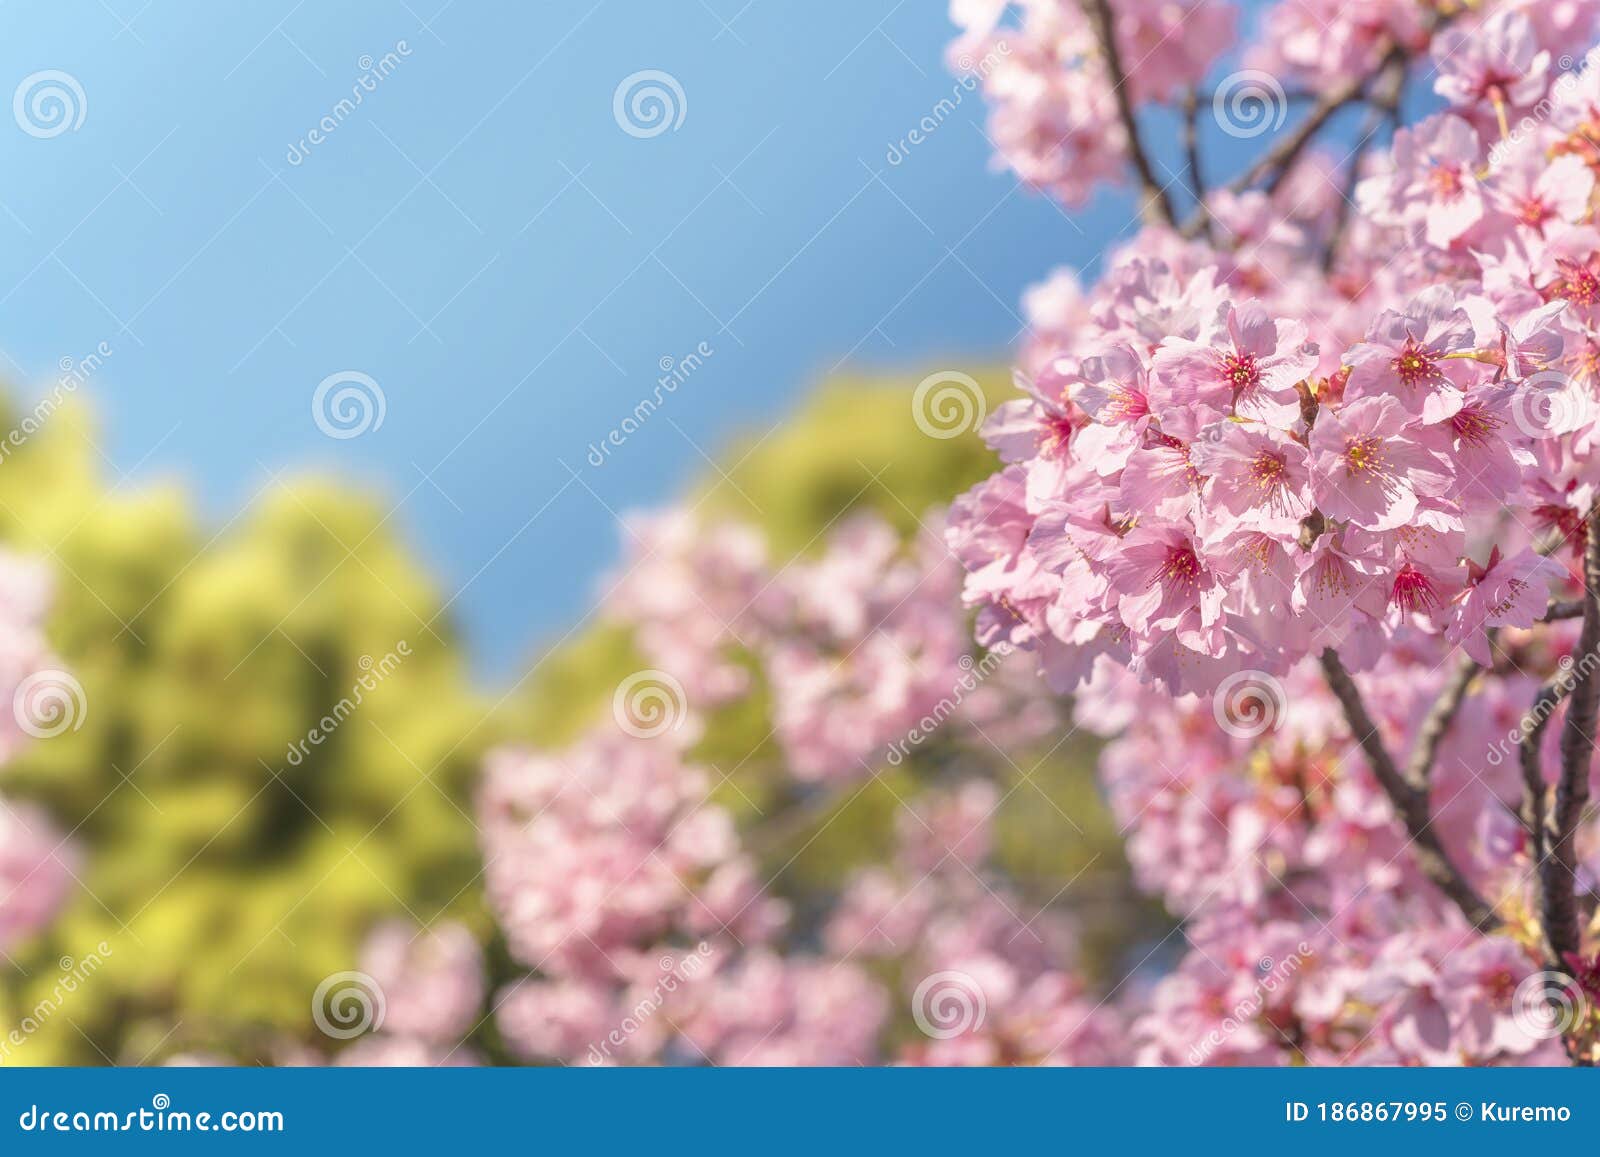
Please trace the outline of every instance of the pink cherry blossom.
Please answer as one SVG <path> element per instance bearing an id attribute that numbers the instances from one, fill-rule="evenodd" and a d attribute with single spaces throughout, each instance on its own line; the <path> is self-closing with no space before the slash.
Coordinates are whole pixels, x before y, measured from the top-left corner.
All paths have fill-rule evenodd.
<path id="1" fill-rule="evenodd" d="M 484 995 L 483 964 L 480 949 L 466 927 L 446 921 L 429 929 L 416 928 L 404 921 L 392 921 L 379 926 L 368 936 L 361 958 L 361 969 L 372 977 L 385 996 L 385 1028 L 397 1035 L 454 1046 L 474 1027 Z"/>

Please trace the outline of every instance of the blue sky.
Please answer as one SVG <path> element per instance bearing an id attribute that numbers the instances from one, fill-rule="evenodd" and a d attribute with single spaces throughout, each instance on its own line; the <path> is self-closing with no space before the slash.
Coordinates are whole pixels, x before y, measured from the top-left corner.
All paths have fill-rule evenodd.
<path id="1" fill-rule="evenodd" d="M 611 511 L 655 503 L 684 487 L 735 433 L 771 428 L 821 374 L 843 363 L 911 367 L 1003 354 L 1016 334 L 1020 292 L 1056 264 L 1084 264 L 1133 224 L 1127 200 L 1112 196 L 1071 217 L 990 167 L 979 100 L 955 87 L 941 60 L 950 32 L 941 2 L 745 0 L 347 3 L 143 4 L 143 0 L 68 1 L 8 7 L 12 28 L 0 50 L 0 90 L 50 69 L 72 77 L 75 127 L 47 136 L 0 117 L 0 294 L 0 370 L 34 394 L 59 364 L 108 343 L 114 352 L 87 389 L 104 418 L 106 455 L 135 481 L 179 476 L 220 524 L 280 469 L 326 469 L 381 489 L 395 509 L 392 522 L 425 553 L 485 675 L 511 674 L 585 611 L 619 542 Z M 384 394 L 383 422 L 355 438 L 328 438 L 312 418 L 317 384 L 345 370 L 368 376 Z M 630 135 L 613 115 L 618 85 L 644 69 L 669 73 L 681 122 L 655 135 Z M 675 363 L 703 346 L 711 352 L 650 422 L 596 468 L 587 455 Z M 893 165 L 887 152 L 942 99 L 961 95 L 957 113 Z M 312 143 L 307 133 L 330 115 L 337 126 Z M 360 87 L 360 105 L 336 109 Z"/>

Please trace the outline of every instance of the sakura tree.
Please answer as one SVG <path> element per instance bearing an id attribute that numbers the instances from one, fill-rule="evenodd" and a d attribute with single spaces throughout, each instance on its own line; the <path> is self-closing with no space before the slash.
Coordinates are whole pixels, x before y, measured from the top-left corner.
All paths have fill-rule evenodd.
<path id="1" fill-rule="evenodd" d="M 1145 224 L 1087 286 L 1065 271 L 1029 298 L 1032 328 L 1017 377 L 1025 397 L 1002 406 L 982 431 L 1005 466 L 955 503 L 947 542 L 963 558 L 982 645 L 1027 649 L 1053 692 L 1073 695 L 1077 723 L 1112 736 L 1101 769 L 1141 879 L 1184 918 L 1188 954 L 1135 1019 L 1138 1059 L 1159 1063 L 1593 1063 L 1600 1058 L 1600 980 L 1595 891 L 1600 849 L 1589 805 L 1600 674 L 1600 236 L 1592 212 L 1600 152 L 1600 70 L 1578 54 L 1593 45 L 1600 6 L 1588 2 L 1275 4 L 1237 71 L 1206 88 L 1236 44 L 1226 6 L 1098 0 L 955 1 L 959 59 L 1005 46 L 985 80 L 1000 157 L 1027 183 L 1076 206 L 1101 182 L 1135 184 Z M 1253 137 L 1288 119 L 1291 105 L 1305 108 L 1226 186 L 1207 188 L 1201 146 L 1208 116 L 1234 137 Z M 1140 118 L 1161 104 L 1178 112 L 1184 138 L 1166 150 Z"/>

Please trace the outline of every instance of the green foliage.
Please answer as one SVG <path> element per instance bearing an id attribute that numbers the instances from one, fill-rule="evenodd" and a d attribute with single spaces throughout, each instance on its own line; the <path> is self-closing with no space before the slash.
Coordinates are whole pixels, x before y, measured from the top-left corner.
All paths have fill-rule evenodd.
<path id="1" fill-rule="evenodd" d="M 475 891 L 478 857 L 467 803 L 478 757 L 491 732 L 472 697 L 434 587 L 396 539 L 385 507 L 333 484 L 309 480 L 274 487 L 214 534 L 201 529 L 179 494 L 168 487 L 135 494 L 104 486 L 85 413 L 63 409 L 0 466 L 0 533 L 12 548 L 46 557 L 58 576 L 50 640 L 86 692 L 82 728 L 34 744 L 2 774 L 5 792 L 43 801 L 84 851 L 80 890 L 62 919 L 9 969 L 0 1016 L 13 1024 L 54 987 L 59 957 L 82 958 L 106 944 L 105 966 L 11 1055 L 14 1063 L 133 1062 L 210 1047 L 251 1060 L 251 1042 L 312 1037 L 310 994 L 325 975 L 353 965 L 360 937 L 378 916 L 408 912 L 425 921 L 450 908 L 483 923 Z"/>
<path id="2" fill-rule="evenodd" d="M 972 431 L 945 440 L 928 437 L 912 419 L 912 397 L 917 378 L 891 379 L 850 374 L 830 379 L 815 391 L 802 410 L 766 436 L 738 443 L 726 457 L 733 462 L 707 482 L 704 510 L 761 525 L 779 558 L 814 548 L 816 536 L 850 510 L 874 510 L 907 535 L 915 531 L 930 509 L 942 506 L 993 471 L 995 458 Z M 980 369 L 971 374 L 984 390 L 989 409 L 1015 392 L 1006 371 Z"/>

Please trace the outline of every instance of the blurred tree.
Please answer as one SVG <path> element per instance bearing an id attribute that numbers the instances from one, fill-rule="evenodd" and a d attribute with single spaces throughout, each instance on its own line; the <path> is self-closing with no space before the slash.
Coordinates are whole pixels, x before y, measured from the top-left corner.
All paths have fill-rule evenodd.
<path id="1" fill-rule="evenodd" d="M 105 966 L 11 1055 L 14 1063 L 134 1063 L 201 1048 L 252 1060 L 279 1039 L 314 1039 L 309 995 L 324 976 L 352 966 L 360 937 L 377 917 L 402 911 L 425 923 L 446 910 L 473 914 L 478 858 L 467 799 L 487 733 L 429 579 L 399 544 L 383 507 L 347 489 L 311 480 L 273 486 L 214 535 L 201 531 L 180 493 L 166 487 L 133 494 L 105 485 L 92 429 L 82 405 L 61 410 L 0 465 L 0 537 L 18 549 L 46 557 L 58 576 L 50 635 L 65 665 L 83 685 L 88 706 L 80 729 L 35 742 L 3 773 L 8 791 L 44 802 L 84 850 L 80 893 L 49 934 L 6 968 L 0 1019 L 14 1024 L 54 987 L 58 958 L 80 958 L 106 943 Z"/>
<path id="2" fill-rule="evenodd" d="M 293 1043 L 328 1048 L 311 1021 L 311 994 L 323 977 L 356 966 L 360 939 L 381 916 L 404 915 L 425 924 L 448 912 L 489 938 L 471 807 L 478 762 L 487 746 L 510 737 L 544 747 L 562 745 L 608 710 L 617 683 L 642 665 L 626 631 L 599 618 L 535 664 L 498 711 L 474 696 L 435 588 L 400 543 L 384 506 L 339 484 L 309 480 L 269 485 L 244 512 L 209 534 L 172 487 L 130 494 L 107 484 L 84 408 L 66 407 L 0 463 L 0 540 L 48 559 L 59 575 L 50 638 L 88 696 L 82 729 L 37 742 L 0 774 L 9 793 L 42 801 L 85 848 L 81 892 L 60 921 L 3 969 L 0 1024 L 14 1024 L 51 991 L 60 959 L 110 947 L 105 966 L 9 1057 L 15 1063 L 150 1063 L 180 1052 L 211 1051 L 245 1061 L 280 1059 Z M 779 560 L 820 550 L 826 530 L 852 509 L 871 508 L 911 535 L 927 514 L 994 469 L 994 458 L 973 433 L 933 439 L 909 419 L 915 378 L 831 380 L 774 433 L 736 447 L 694 496 L 703 514 L 760 526 Z M 1086 972 L 1104 975 L 1171 925 L 1130 887 L 1117 836 L 1092 780 L 1093 747 L 1076 737 L 996 772 L 1010 792 L 997 819 L 1003 864 L 1033 903 L 1072 906 L 1084 926 Z M 849 804 L 797 797 L 770 734 L 766 699 L 757 693 L 713 716 L 696 757 L 732 776 L 718 797 L 743 820 L 802 919 L 831 896 L 849 870 L 888 848 L 899 797 L 918 789 L 909 766 L 882 777 Z M 1010 386 L 1003 373 L 976 374 L 992 406 Z M 504 1059 L 489 1024 L 476 1043 L 488 1057 Z M 491 941 L 491 968 L 503 972 L 504 953 Z"/>
<path id="3" fill-rule="evenodd" d="M 761 528 L 777 561 L 821 553 L 829 529 L 854 510 L 871 510 L 909 536 L 927 526 L 927 516 L 996 469 L 996 458 L 976 434 L 977 420 L 956 436 L 932 437 L 912 418 L 918 375 L 845 375 L 824 382 L 797 412 L 770 433 L 736 443 L 689 500 L 701 516 L 739 520 Z M 1092 978 L 1125 977 L 1175 925 L 1164 911 L 1133 888 L 1118 832 L 1094 779 L 1097 743 L 1068 726 L 1067 733 L 1013 765 L 1001 760 L 997 773 L 1005 800 L 996 818 L 1000 862 L 1036 908 L 1052 904 L 1074 909 L 1083 933 L 1083 971 Z M 919 787 L 909 764 L 875 778 L 861 793 L 798 805 L 771 731 L 769 704 L 758 693 L 713 714 L 694 757 L 728 777 L 714 798 L 750 826 L 778 891 L 802 913 L 817 911 L 853 868 L 884 855 L 901 801 Z M 620 630 L 602 623 L 543 661 L 519 691 L 516 733 L 537 744 L 569 740 L 607 709 L 616 685 L 644 664 Z M 989 411 L 1015 393 L 1008 370 L 971 370 Z"/>

